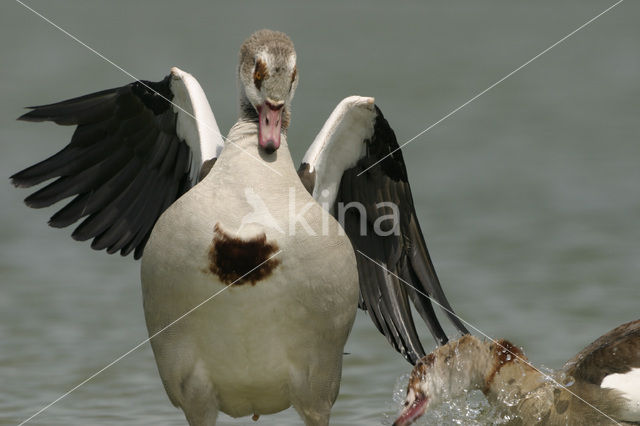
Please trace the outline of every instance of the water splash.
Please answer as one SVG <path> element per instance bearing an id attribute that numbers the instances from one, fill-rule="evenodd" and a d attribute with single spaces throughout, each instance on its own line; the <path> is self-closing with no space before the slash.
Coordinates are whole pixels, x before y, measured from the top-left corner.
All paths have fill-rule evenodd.
<path id="1" fill-rule="evenodd" d="M 415 422 L 416 426 L 447 424 L 470 425 L 475 426 L 497 424 L 506 424 L 520 419 L 519 415 L 508 409 L 516 406 L 526 398 L 543 398 L 550 399 L 547 393 L 552 392 L 553 387 L 540 387 L 524 395 L 516 389 L 503 389 L 501 393 L 501 404 L 492 406 L 480 390 L 463 390 L 461 394 L 449 398 L 444 402 L 436 406 L 431 407 L 424 415 Z M 386 408 L 382 424 L 391 425 L 401 412 L 406 395 L 406 389 L 411 373 L 406 373 L 397 379 L 393 390 L 392 399 Z M 570 386 L 574 383 L 574 378 L 566 375 L 562 370 L 555 370 L 541 365 L 540 370 L 545 376 L 542 380 Z M 445 362 L 454 371 L 465 371 L 464 356 L 453 356 Z M 461 380 L 462 375 L 451 374 L 448 379 L 451 380 L 450 389 L 460 389 L 464 384 Z M 537 417 L 541 422 L 546 404 L 540 404 L 542 410 Z"/>
<path id="2" fill-rule="evenodd" d="M 432 408 L 414 423 L 417 426 L 449 424 L 477 426 L 492 424 L 503 424 L 513 420 L 515 416 L 507 416 L 500 413 L 488 403 L 481 391 L 477 390 L 467 391 L 457 397 L 449 399 L 438 406 Z M 382 424 L 390 426 L 400 413 L 406 394 L 406 386 L 411 374 L 404 374 L 396 380 L 392 396 L 392 403 L 384 416 Z"/>
<path id="3" fill-rule="evenodd" d="M 382 424 L 388 426 L 392 425 L 392 424 L 398 416 L 406 395 L 406 389 L 411 373 L 405 373 L 396 380 L 393 390 L 392 401 L 386 404 L 385 411 L 383 414 Z"/>

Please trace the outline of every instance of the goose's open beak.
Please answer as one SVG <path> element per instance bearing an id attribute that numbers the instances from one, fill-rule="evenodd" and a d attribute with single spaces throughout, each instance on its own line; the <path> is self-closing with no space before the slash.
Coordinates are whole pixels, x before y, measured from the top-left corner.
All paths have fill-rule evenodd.
<path id="1" fill-rule="evenodd" d="M 281 130 L 282 114 L 284 103 L 277 105 L 276 105 L 268 101 L 258 107 L 259 121 L 258 129 L 259 143 L 260 147 L 270 154 L 279 148 L 281 136 Z"/>
<path id="2" fill-rule="evenodd" d="M 407 426 L 411 424 L 425 413 L 428 400 L 428 398 L 422 397 L 420 398 L 416 398 L 413 403 L 404 409 L 401 414 L 398 418 L 393 424 L 393 426 Z"/>

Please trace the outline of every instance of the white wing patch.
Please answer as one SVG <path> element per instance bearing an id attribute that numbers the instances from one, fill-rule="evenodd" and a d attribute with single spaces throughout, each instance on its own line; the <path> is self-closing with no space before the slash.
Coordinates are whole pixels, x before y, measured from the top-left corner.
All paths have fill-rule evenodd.
<path id="1" fill-rule="evenodd" d="M 625 405 L 620 419 L 626 421 L 636 422 L 640 421 L 640 368 L 632 368 L 629 372 L 622 374 L 611 374 L 605 377 L 601 383 L 601 388 L 607 388 L 614 389 L 622 393 L 628 401 Z"/>
<path id="2" fill-rule="evenodd" d="M 342 100 L 334 110 L 316 137 L 313 143 L 307 151 L 302 161 L 310 166 L 310 172 L 316 172 L 315 184 L 312 196 L 321 204 L 326 207 L 333 207 L 340 182 L 344 171 L 354 166 L 365 153 L 365 146 L 364 141 L 371 138 L 373 134 L 376 114 L 374 106 L 374 98 L 368 97 L 352 96 Z"/>
<path id="3" fill-rule="evenodd" d="M 224 146 L 223 138 L 221 134 L 207 98 L 199 83 L 192 75 L 174 66 L 171 70 L 172 79 L 170 88 L 174 96 L 173 101 L 173 110 L 178 114 L 176 126 L 176 134 L 189 145 L 192 153 L 190 167 L 190 174 L 191 180 L 194 185 L 197 181 L 200 169 L 204 161 L 218 157 Z"/>

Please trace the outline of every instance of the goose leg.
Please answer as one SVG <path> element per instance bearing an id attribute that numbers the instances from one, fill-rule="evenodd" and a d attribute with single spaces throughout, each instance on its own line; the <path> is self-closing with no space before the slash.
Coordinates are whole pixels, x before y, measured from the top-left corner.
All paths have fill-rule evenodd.
<path id="1" fill-rule="evenodd" d="M 291 402 L 293 406 L 302 418 L 306 426 L 325 426 L 329 424 L 331 409 L 338 395 L 340 382 L 342 363 L 340 358 L 337 362 L 312 362 L 307 368 L 294 371 L 291 375 L 290 390 L 291 388 Z"/>
<path id="2" fill-rule="evenodd" d="M 190 375 L 184 378 L 181 384 L 181 398 L 180 405 L 190 426 L 212 426 L 216 424 L 218 413 L 218 403 L 215 392 L 211 383 L 203 368 L 198 368 L 201 364 L 197 363 Z"/>
<path id="3" fill-rule="evenodd" d="M 319 404 L 314 404 L 314 406 L 303 404 L 293 403 L 294 407 L 304 422 L 305 426 L 328 426 L 329 422 L 331 407 L 332 404 L 328 404 L 323 407 Z"/>

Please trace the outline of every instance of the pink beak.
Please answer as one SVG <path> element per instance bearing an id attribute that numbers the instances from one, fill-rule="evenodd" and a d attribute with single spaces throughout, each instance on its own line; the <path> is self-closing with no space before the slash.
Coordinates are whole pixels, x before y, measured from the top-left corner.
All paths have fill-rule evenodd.
<path id="1" fill-rule="evenodd" d="M 258 134 L 260 147 L 270 154 L 279 148 L 281 137 L 281 118 L 284 104 L 276 106 L 267 101 L 258 107 L 259 119 Z"/>
<path id="2" fill-rule="evenodd" d="M 417 398 L 409 407 L 405 408 L 400 416 L 393 424 L 393 426 L 407 426 L 413 423 L 417 419 L 423 415 L 426 409 L 426 405 L 428 401 L 428 398 Z"/>

